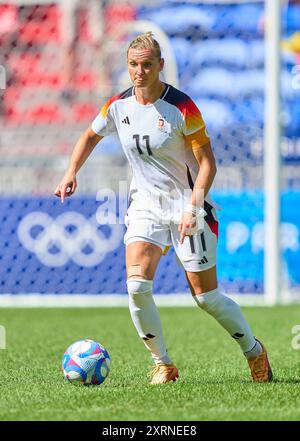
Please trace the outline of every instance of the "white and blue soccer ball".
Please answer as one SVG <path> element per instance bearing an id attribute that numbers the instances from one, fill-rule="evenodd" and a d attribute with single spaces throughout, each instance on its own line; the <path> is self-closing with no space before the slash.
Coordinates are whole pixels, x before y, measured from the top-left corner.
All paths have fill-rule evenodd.
<path id="1" fill-rule="evenodd" d="M 102 384 L 108 375 L 110 370 L 110 357 L 106 349 L 99 343 L 93 340 L 87 339 L 83 340 L 77 341 L 69 346 L 63 355 L 62 364 L 63 373 L 66 380 L 73 383 L 80 383 L 88 385 L 98 385 Z"/>

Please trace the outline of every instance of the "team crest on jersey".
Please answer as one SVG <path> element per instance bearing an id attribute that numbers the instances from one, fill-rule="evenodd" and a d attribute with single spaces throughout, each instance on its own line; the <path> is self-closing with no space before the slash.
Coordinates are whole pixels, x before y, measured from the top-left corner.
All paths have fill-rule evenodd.
<path id="1" fill-rule="evenodd" d="M 158 119 L 157 125 L 159 129 L 163 129 L 165 125 L 165 121 L 163 117 L 159 116 Z"/>
<path id="2" fill-rule="evenodd" d="M 158 118 L 157 125 L 158 129 L 164 132 L 169 133 L 170 131 L 170 124 L 163 118 L 165 117 L 159 116 Z"/>

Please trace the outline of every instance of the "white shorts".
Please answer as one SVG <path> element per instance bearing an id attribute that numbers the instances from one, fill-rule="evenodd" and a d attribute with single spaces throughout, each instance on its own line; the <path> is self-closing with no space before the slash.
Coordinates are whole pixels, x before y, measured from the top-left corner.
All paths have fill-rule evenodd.
<path id="1" fill-rule="evenodd" d="M 178 224 L 171 222 L 167 224 L 163 223 L 156 223 L 153 219 L 149 219 L 149 212 L 145 211 L 144 219 L 141 210 L 137 212 L 130 207 L 125 223 L 127 228 L 124 238 L 124 242 L 126 246 L 133 242 L 142 241 L 155 244 L 162 249 L 163 254 L 166 254 L 170 246 L 174 247 L 176 253 L 177 259 L 186 271 L 194 272 L 203 271 L 211 268 L 216 265 L 216 254 L 218 231 L 218 222 L 215 208 L 206 202 L 204 208 L 207 214 L 204 219 L 204 229 L 199 231 L 192 236 L 186 236 L 182 245 L 180 242 L 180 234 L 178 231 Z"/>

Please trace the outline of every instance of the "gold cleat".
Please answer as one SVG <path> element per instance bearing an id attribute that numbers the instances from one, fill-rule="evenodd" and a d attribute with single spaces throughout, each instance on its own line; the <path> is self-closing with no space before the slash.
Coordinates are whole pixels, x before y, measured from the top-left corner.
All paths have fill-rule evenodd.
<path id="1" fill-rule="evenodd" d="M 179 376 L 179 374 L 178 370 L 176 366 L 172 364 L 157 364 L 154 368 L 150 375 L 152 376 L 150 383 L 151 384 L 155 385 L 160 384 L 164 384 L 171 381 L 176 381 Z"/>
<path id="2" fill-rule="evenodd" d="M 253 381 L 258 382 L 271 382 L 273 378 L 273 374 L 271 368 L 268 358 L 266 349 L 260 341 L 256 339 L 260 344 L 263 350 L 263 352 L 256 357 L 248 359 L 248 363 L 250 368 Z"/>

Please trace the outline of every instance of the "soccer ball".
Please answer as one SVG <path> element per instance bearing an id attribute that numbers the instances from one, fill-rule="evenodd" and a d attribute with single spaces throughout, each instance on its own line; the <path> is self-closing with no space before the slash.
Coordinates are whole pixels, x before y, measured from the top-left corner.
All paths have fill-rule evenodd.
<path id="1" fill-rule="evenodd" d="M 66 380 L 73 383 L 82 383 L 86 385 L 98 385 L 102 384 L 109 373 L 110 367 L 110 356 L 104 347 L 99 343 L 93 340 L 87 339 L 83 340 L 77 341 L 69 346 L 63 355 L 62 364 L 63 373 Z"/>

